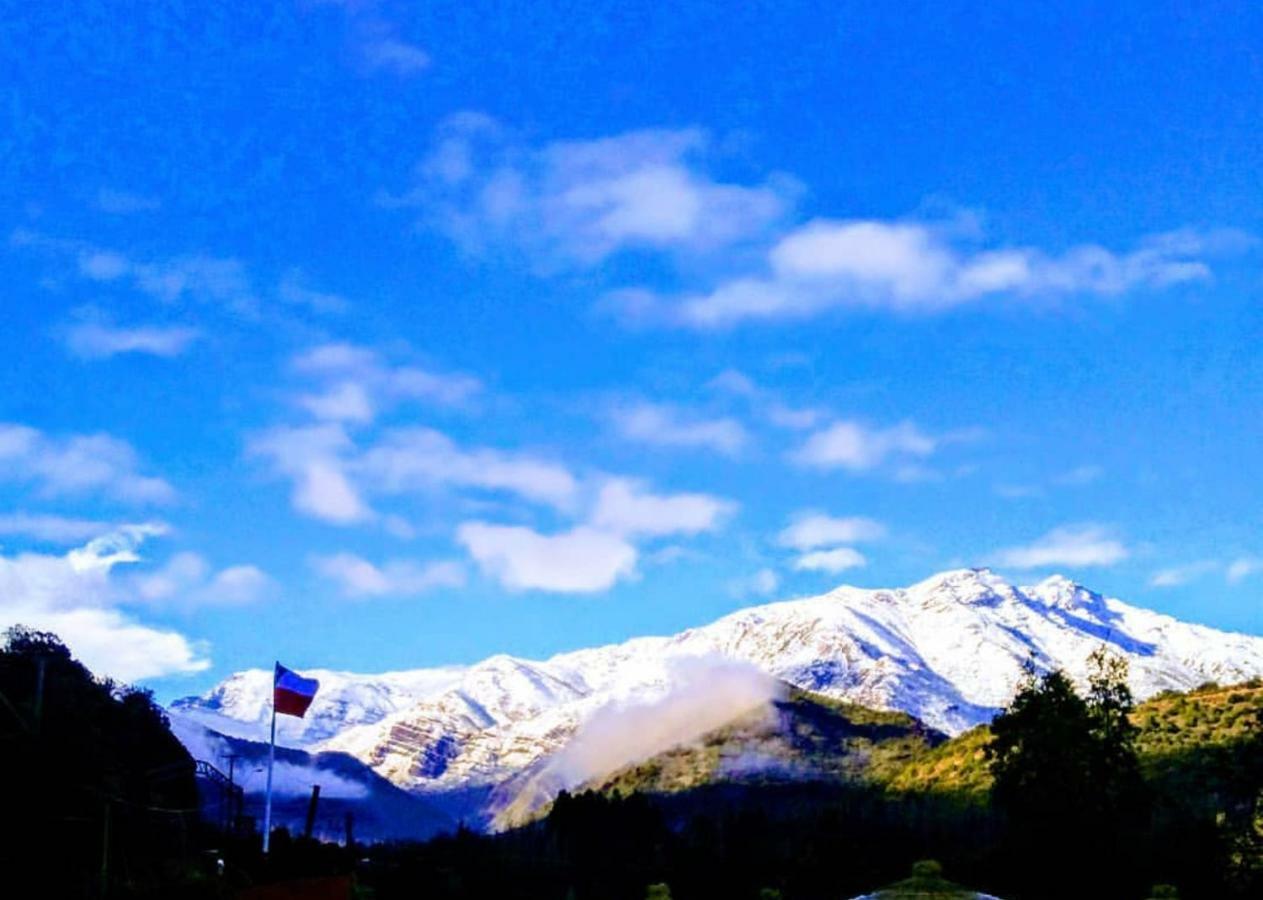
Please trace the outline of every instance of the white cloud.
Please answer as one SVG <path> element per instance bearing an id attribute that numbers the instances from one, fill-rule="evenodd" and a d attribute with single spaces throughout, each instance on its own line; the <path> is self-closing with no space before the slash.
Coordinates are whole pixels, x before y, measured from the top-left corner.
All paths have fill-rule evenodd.
<path id="1" fill-rule="evenodd" d="M 86 359 L 101 359 L 127 353 L 138 353 L 170 358 L 182 354 L 201 335 L 197 329 L 178 326 L 153 326 L 117 327 L 94 322 L 83 322 L 68 328 L 65 338 L 67 346 L 73 354 Z"/>
<path id="2" fill-rule="evenodd" d="M 594 140 L 557 142 L 536 148 L 515 144 L 498 124 L 484 115 L 466 113 L 450 118 L 441 129 L 438 143 L 422 167 L 422 180 L 410 194 L 393 202 L 437 212 L 437 224 L 465 247 L 476 250 L 501 241 L 519 245 L 544 266 L 593 266 L 623 249 L 706 251 L 764 235 L 787 211 L 796 188 L 784 177 L 752 186 L 717 181 L 706 173 L 703 163 L 713 152 L 709 135 L 698 129 L 636 131 Z"/>
<path id="3" fill-rule="evenodd" d="M 941 439 L 925 435 L 914 423 L 906 422 L 886 428 L 873 428 L 853 420 L 842 420 L 810 435 L 804 444 L 790 456 L 800 464 L 820 468 L 844 468 L 854 471 L 865 471 L 880 466 L 889 459 L 923 458 L 933 454 Z"/>
<path id="4" fill-rule="evenodd" d="M 30 514 L 23 512 L 0 514 L 0 536 L 19 536 L 52 543 L 71 543 L 85 541 L 118 527 L 108 522 L 46 514 Z M 152 522 L 150 527 L 166 527 Z"/>
<path id="5" fill-rule="evenodd" d="M 708 382 L 708 388 L 744 399 L 754 408 L 759 415 L 776 427 L 795 430 L 815 428 L 826 415 L 823 410 L 811 408 L 798 408 L 785 404 L 771 391 L 762 387 L 746 374 L 731 367 L 722 371 Z"/>
<path id="6" fill-rule="evenodd" d="M 5 622 L 55 632 L 94 673 L 127 681 L 176 674 L 205 671 L 210 665 L 203 648 L 176 632 L 150 627 L 138 622 L 115 608 L 128 594 L 112 575 L 113 568 L 139 560 L 136 550 L 146 536 L 157 532 L 141 525 L 98 538 L 64 556 L 30 553 L 0 557 L 0 617 Z"/>
<path id="7" fill-rule="evenodd" d="M 561 465 L 520 453 L 510 453 L 488 448 L 462 449 L 446 436 L 432 429 L 417 427 L 389 430 L 378 443 L 365 452 L 357 467 L 377 489 L 393 492 L 448 486 L 508 492 L 533 502 L 564 508 L 571 506 L 577 494 L 578 485 L 573 475 Z"/>
<path id="8" fill-rule="evenodd" d="M 735 456 L 745 447 L 749 440 L 747 432 L 740 422 L 730 417 L 707 418 L 689 415 L 671 406 L 645 402 L 615 408 L 611 414 L 615 426 L 623 437 L 653 446 L 707 449 L 728 456 Z"/>
<path id="9" fill-rule="evenodd" d="M 296 509 L 317 519 L 334 524 L 347 525 L 367 521 L 374 515 L 348 476 L 344 456 L 354 450 L 354 444 L 339 425 L 319 425 L 303 427 L 276 427 L 253 438 L 248 444 L 247 453 L 270 459 L 278 472 L 290 478 L 293 483 L 291 499 Z"/>
<path id="10" fill-rule="evenodd" d="M 439 431 L 420 427 L 388 430 L 368 448 L 359 448 L 343 428 L 335 423 L 297 427 L 279 426 L 257 435 L 248 443 L 247 453 L 270 460 L 275 471 L 293 482 L 292 503 L 297 510 L 322 521 L 340 525 L 364 523 L 378 518 L 364 497 L 368 494 L 395 495 L 407 492 L 458 488 L 510 493 L 528 501 L 563 509 L 572 509 L 578 495 L 578 482 L 564 466 L 525 454 L 485 448 L 463 449 Z M 397 521 L 389 519 L 384 522 L 392 531 Z"/>
<path id="11" fill-rule="evenodd" d="M 1165 568 L 1154 573 L 1149 582 L 1151 587 L 1175 587 L 1184 585 L 1208 573 L 1220 568 L 1221 564 L 1213 560 L 1203 560 L 1183 565 Z"/>
<path id="12" fill-rule="evenodd" d="M 751 596 L 769 596 L 775 593 L 780 587 L 780 578 L 774 570 L 765 567 L 748 576 L 732 580 L 728 585 L 729 592 L 736 597 L 741 598 Z"/>
<path id="13" fill-rule="evenodd" d="M 140 474 L 137 454 L 128 442 L 105 434 L 73 435 L 58 438 L 27 426 L 11 423 L 0 423 L 0 480 L 35 482 L 48 496 L 99 494 L 120 500 L 141 503 L 159 503 L 173 500 L 176 491 L 161 478 Z"/>
<path id="14" fill-rule="evenodd" d="M 1083 524 L 1056 528 L 1030 544 L 1001 549 L 994 557 L 995 564 L 1019 569 L 1029 569 L 1053 566 L 1088 567 L 1110 566 L 1130 556 L 1127 547 L 1106 527 L 1094 524 Z"/>
<path id="15" fill-rule="evenodd" d="M 363 385 L 355 382 L 344 382 L 334 385 L 319 393 L 304 395 L 298 398 L 298 403 L 314 417 L 320 420 L 363 424 L 372 421 L 375 415 L 375 409 L 366 389 Z"/>
<path id="16" fill-rule="evenodd" d="M 368 348 L 345 343 L 330 343 L 313 347 L 294 358 L 290 367 L 296 372 L 321 383 L 322 391 L 300 395 L 297 402 L 317 419 L 361 423 L 370 422 L 381 408 L 411 400 L 451 407 L 464 406 L 483 389 L 481 383 L 473 377 L 457 373 L 438 373 L 412 366 L 393 366 L 385 362 L 379 353 Z"/>
<path id="17" fill-rule="evenodd" d="M 430 64 L 430 56 L 419 47 L 393 36 L 380 36 L 366 41 L 360 49 L 366 63 L 372 70 L 387 70 L 400 75 L 411 75 L 426 69 Z"/>
<path id="18" fill-rule="evenodd" d="M 173 605 L 187 608 L 205 606 L 234 606 L 250 604 L 262 599 L 272 591 L 275 585 L 272 579 L 260 569 L 252 565 L 236 565 L 215 571 L 200 554 L 186 551 L 172 555 L 162 567 L 150 572 L 135 574 L 126 582 L 130 597 L 144 603 Z"/>
<path id="19" fill-rule="evenodd" d="M 1240 557 L 1229 564 L 1224 575 L 1229 583 L 1235 584 L 1257 573 L 1263 572 L 1263 558 L 1255 557 Z"/>
<path id="20" fill-rule="evenodd" d="M 298 270 L 290 270 L 280 281 L 277 288 L 277 295 L 283 302 L 295 306 L 301 306 L 318 313 L 342 313 L 347 311 L 351 304 L 343 297 L 337 294 L 316 290 L 307 285 Z"/>
<path id="21" fill-rule="evenodd" d="M 1145 237 L 1130 251 L 1116 252 L 1094 244 L 1079 245 L 1057 255 L 1032 247 L 981 248 L 964 242 L 951 229 L 918 222 L 815 219 L 785 234 L 768 252 L 766 272 L 731 277 L 707 292 L 672 298 L 637 289 L 612 298 L 615 304 L 630 305 L 629 315 L 698 328 L 725 328 L 744 321 L 809 318 L 831 308 L 862 307 L 909 313 L 933 313 L 1000 295 L 1024 300 L 1080 294 L 1117 295 L 1138 287 L 1156 288 L 1210 278 L 1209 256 L 1244 246 L 1246 238 L 1230 232 L 1175 231 Z"/>
<path id="22" fill-rule="evenodd" d="M 803 512 L 796 515 L 792 523 L 779 534 L 778 541 L 781 545 L 803 551 L 811 550 L 825 546 L 878 540 L 886 536 L 886 527 L 873 519 L 862 517 L 835 517 L 819 513 Z"/>
<path id="23" fill-rule="evenodd" d="M 627 479 L 610 479 L 600 489 L 591 518 L 591 525 L 621 535 L 655 537 L 677 534 L 696 534 L 717 528 L 725 518 L 735 512 L 735 504 L 722 498 L 700 493 L 653 494 L 640 483 Z"/>
<path id="24" fill-rule="evenodd" d="M 115 250 L 99 247 L 85 241 L 61 239 L 25 229 L 17 229 L 10 238 L 15 246 L 32 248 L 72 263 L 76 275 L 96 283 L 124 283 L 157 300 L 168 303 L 186 300 L 223 307 L 239 315 L 254 316 L 257 312 L 258 298 L 244 266 L 240 260 L 201 254 L 190 254 L 153 261 L 141 261 Z"/>
<path id="25" fill-rule="evenodd" d="M 839 547 L 834 549 L 813 551 L 803 554 L 796 558 L 793 564 L 794 569 L 801 571 L 817 571 L 831 573 L 838 573 L 853 568 L 866 566 L 867 561 L 863 555 L 852 548 L 846 547 Z"/>
<path id="26" fill-rule="evenodd" d="M 320 575 L 337 583 L 345 596 L 356 598 L 391 595 L 399 596 L 420 594 L 438 588 L 456 588 L 464 585 L 466 578 L 464 567 L 454 561 L 441 561 L 422 564 L 407 560 L 390 560 L 380 567 L 354 554 L 340 553 L 334 555 L 314 557 L 311 565 Z"/>
<path id="27" fill-rule="evenodd" d="M 635 572 L 637 549 L 619 536 L 585 526 L 550 535 L 541 534 L 527 527 L 498 525 L 482 522 L 466 522 L 459 527 L 457 537 L 483 572 L 513 590 L 539 590 L 564 593 L 589 593 L 603 591 Z"/>
<path id="28" fill-rule="evenodd" d="M 1055 484 L 1067 486 L 1081 486 L 1093 483 L 1103 476 L 1104 470 L 1101 466 L 1088 464 L 1076 467 L 1061 474 L 1054 479 Z"/>

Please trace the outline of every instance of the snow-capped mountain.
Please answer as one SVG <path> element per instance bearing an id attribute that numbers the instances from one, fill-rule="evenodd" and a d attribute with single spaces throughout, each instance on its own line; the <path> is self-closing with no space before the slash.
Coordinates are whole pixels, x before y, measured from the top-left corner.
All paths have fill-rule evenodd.
<path id="1" fill-rule="evenodd" d="M 562 654 L 540 663 L 500 655 L 473 666 L 367 676 L 312 671 L 323 682 L 314 706 L 295 731 L 280 730 L 280 743 L 351 754 L 395 784 L 412 792 L 463 797 L 472 810 L 510 780 L 557 757 L 577 736 L 593 742 L 585 727 L 617 728 L 610 710 L 665 710 L 680 691 L 711 690 L 730 679 L 734 663 L 819 694 L 878 708 L 904 711 L 951 735 L 988 720 L 1011 699 L 1028 658 L 1042 669 L 1060 668 L 1082 684 L 1089 655 L 1102 644 L 1129 660 L 1132 691 L 1142 699 L 1166 689 L 1188 689 L 1210 680 L 1229 683 L 1263 675 L 1263 638 L 1217 631 L 1129 605 L 1057 576 L 1028 587 L 1017 587 L 987 569 L 944 572 L 906 589 L 866 590 L 844 586 L 823 595 L 750 608 L 671 637 L 638 638 L 625 643 Z M 203 697 L 177 701 L 171 712 L 215 730 L 243 737 L 266 738 L 271 673 L 255 670 L 233 676 Z"/>

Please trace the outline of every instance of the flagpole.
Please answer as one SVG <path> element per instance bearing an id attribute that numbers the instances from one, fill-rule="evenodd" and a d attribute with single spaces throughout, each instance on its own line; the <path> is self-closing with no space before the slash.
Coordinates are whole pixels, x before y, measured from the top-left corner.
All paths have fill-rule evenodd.
<path id="1" fill-rule="evenodd" d="M 266 785 L 266 792 L 264 826 L 262 849 L 265 856 L 269 853 L 271 822 L 273 769 L 275 754 L 276 716 L 275 701 L 275 691 L 273 691 L 273 698 L 268 766 Z"/>

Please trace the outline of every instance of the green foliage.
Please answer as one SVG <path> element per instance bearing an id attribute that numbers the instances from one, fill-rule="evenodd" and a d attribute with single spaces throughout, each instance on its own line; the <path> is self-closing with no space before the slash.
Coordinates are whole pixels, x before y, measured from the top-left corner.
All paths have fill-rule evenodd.
<path id="1" fill-rule="evenodd" d="M 647 889 L 645 896 L 645 900 L 671 900 L 671 892 L 669 887 L 666 883 L 651 884 Z"/>

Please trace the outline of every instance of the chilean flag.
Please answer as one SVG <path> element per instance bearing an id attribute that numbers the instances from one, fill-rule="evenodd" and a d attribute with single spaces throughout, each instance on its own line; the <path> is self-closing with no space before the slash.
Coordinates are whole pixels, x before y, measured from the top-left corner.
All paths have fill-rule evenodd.
<path id="1" fill-rule="evenodd" d="M 319 687 L 318 680 L 304 677 L 276 662 L 274 674 L 274 709 L 276 713 L 303 718 Z"/>

